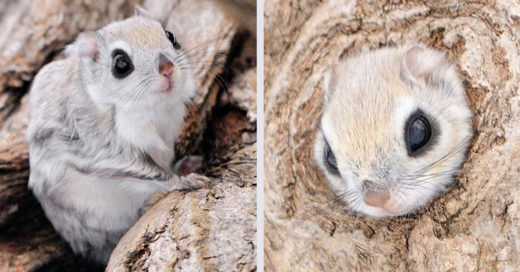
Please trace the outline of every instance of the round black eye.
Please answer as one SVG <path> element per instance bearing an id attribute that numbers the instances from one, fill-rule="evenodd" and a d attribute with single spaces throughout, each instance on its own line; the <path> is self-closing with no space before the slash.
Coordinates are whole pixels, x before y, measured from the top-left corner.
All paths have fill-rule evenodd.
<path id="1" fill-rule="evenodd" d="M 112 72 L 113 76 L 119 79 L 121 79 L 127 76 L 132 72 L 134 68 L 132 63 L 128 55 L 123 50 L 117 49 L 113 51 L 112 56 L 113 60 L 112 67 Z"/>
<path id="2" fill-rule="evenodd" d="M 407 127 L 405 137 L 407 147 L 409 155 L 412 156 L 418 155 L 424 151 L 426 146 L 431 142 L 432 134 L 432 129 L 429 121 L 421 112 L 417 112 L 410 117 L 407 123 Z"/>
<path id="3" fill-rule="evenodd" d="M 325 141 L 324 156 L 324 163 L 328 171 L 335 175 L 339 175 L 339 171 L 337 167 L 337 163 L 336 158 L 327 141 Z"/>
<path id="4" fill-rule="evenodd" d="M 181 49 L 181 45 L 178 42 L 175 36 L 169 31 L 165 31 L 167 37 L 170 41 L 175 49 L 177 50 Z"/>

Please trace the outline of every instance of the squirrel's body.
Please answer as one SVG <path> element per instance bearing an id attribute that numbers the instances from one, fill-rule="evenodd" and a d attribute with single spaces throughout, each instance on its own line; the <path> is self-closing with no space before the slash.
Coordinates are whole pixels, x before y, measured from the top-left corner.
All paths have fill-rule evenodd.
<path id="1" fill-rule="evenodd" d="M 137 219 L 139 210 L 154 193 L 201 187 L 200 183 L 187 178 L 180 178 L 171 173 L 169 168 L 174 156 L 174 143 L 180 131 L 185 113 L 185 105 L 196 90 L 192 72 L 176 58 L 180 53 L 176 52 L 159 23 L 144 16 L 136 16 L 119 22 L 113 23 L 95 32 L 82 33 L 74 44 L 68 47 L 69 56 L 65 59 L 53 62 L 45 66 L 35 78 L 30 95 L 30 123 L 27 134 L 27 139 L 30 145 L 30 172 L 29 186 L 41 203 L 47 216 L 55 228 L 76 252 L 103 262 L 107 262 L 111 252 L 120 238 Z M 121 78 L 126 71 L 130 64 L 133 69 Z"/>

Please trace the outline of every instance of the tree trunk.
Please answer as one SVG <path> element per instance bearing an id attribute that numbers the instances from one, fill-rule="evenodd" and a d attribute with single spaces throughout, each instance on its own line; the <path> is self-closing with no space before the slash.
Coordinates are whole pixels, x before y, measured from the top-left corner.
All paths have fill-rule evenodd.
<path id="1" fill-rule="evenodd" d="M 516 271 L 520 266 L 520 64 L 519 60 L 520 6 L 518 2 L 503 1 L 357 1 L 285 1 L 266 0 L 265 7 L 265 200 L 265 259 L 266 271 L 473 271 Z M 421 210 L 416 216 L 379 220 L 354 215 L 335 200 L 313 159 L 312 144 L 318 125 L 322 99 L 321 78 L 326 68 L 339 60 L 359 52 L 382 47 L 393 43 L 400 44 L 410 42 L 421 42 L 445 52 L 450 60 L 457 64 L 467 92 L 473 114 L 474 135 L 467 158 L 454 184 L 448 191 Z"/>
<path id="2" fill-rule="evenodd" d="M 256 41 L 249 32 L 239 27 L 213 3 L 206 1 L 187 1 L 146 0 L 140 4 L 167 29 L 172 31 L 186 49 L 192 48 L 189 54 L 200 90 L 188 110 L 185 126 L 176 146 L 177 159 L 192 153 L 204 157 L 203 173 L 214 181 L 215 187 L 188 192 L 174 192 L 152 207 L 124 238 L 110 261 L 112 267 L 152 269 L 166 265 L 172 271 L 195 263 L 201 268 L 215 268 L 221 270 L 252 270 L 256 268 L 256 83 Z M 120 20 L 133 15 L 135 1 L 122 1 L 95 2 L 49 0 L 33 1 L 15 1 L 7 0 L 0 12 L 0 25 L 3 31 L 0 35 L 0 138 L 0 271 L 100 271 L 104 269 L 73 254 L 68 246 L 53 229 L 36 200 L 27 189 L 27 180 L 29 172 L 27 143 L 23 139 L 28 120 L 27 98 L 31 80 L 43 65 L 62 56 L 61 51 L 80 31 L 97 29 L 110 22 Z M 139 244 L 141 233 L 149 240 Z M 218 255 L 221 249 L 234 254 Z M 144 254 L 139 253 L 143 247 L 147 248 Z M 183 255 L 177 255 L 179 249 Z"/>

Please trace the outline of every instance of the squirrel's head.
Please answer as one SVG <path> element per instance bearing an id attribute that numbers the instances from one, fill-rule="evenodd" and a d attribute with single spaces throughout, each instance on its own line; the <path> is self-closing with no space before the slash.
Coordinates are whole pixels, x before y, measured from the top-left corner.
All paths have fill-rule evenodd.
<path id="1" fill-rule="evenodd" d="M 454 174 L 465 158 L 465 153 L 472 135 L 471 128 L 471 114 L 462 83 L 457 74 L 455 66 L 450 63 L 443 54 L 435 50 L 418 45 L 381 49 L 353 57 L 334 66 L 326 74 L 323 85 L 325 98 L 320 126 L 315 145 L 315 157 L 336 195 L 355 211 L 374 217 L 386 217 L 406 214 L 425 204 L 452 182 Z"/>
<path id="2" fill-rule="evenodd" d="M 133 17 L 120 21 L 112 23 L 96 31 L 89 31 L 81 33 L 73 44 L 67 48 L 68 55 L 79 58 L 79 70 L 82 82 L 93 101 L 99 105 L 107 105 L 135 110 L 152 107 L 159 101 L 167 100 L 169 96 L 174 96 L 179 103 L 185 102 L 195 93 L 195 84 L 193 75 L 180 44 L 172 33 L 164 29 L 158 21 L 154 20 L 141 8 L 136 7 L 136 13 Z"/>

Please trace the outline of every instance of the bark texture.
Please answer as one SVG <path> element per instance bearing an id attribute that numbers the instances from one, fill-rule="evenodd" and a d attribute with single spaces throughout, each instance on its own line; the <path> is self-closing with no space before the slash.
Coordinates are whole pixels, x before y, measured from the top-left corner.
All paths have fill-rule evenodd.
<path id="1" fill-rule="evenodd" d="M 203 173 L 214 181 L 215 187 L 189 192 L 175 192 L 163 199 L 157 207 L 151 208 L 139 222 L 124 239 L 126 243 L 118 246 L 118 251 L 110 262 L 114 268 L 151 271 L 180 270 L 191 268 L 202 270 L 212 268 L 225 271 L 243 271 L 256 269 L 256 217 L 254 212 L 256 207 L 256 61 L 254 36 L 236 23 L 211 1 L 164 1 L 160 0 L 103 2 L 47 0 L 33 1 L 26 0 L 18 1 L 3 0 L 0 16 L 0 25 L 3 30 L 0 38 L 0 271 L 101 271 L 105 269 L 74 255 L 48 222 L 39 204 L 27 189 L 28 166 L 28 145 L 23 139 L 28 120 L 27 98 L 31 80 L 43 65 L 61 56 L 62 49 L 81 31 L 98 29 L 110 22 L 120 20 L 133 15 L 135 3 L 139 3 L 167 29 L 172 31 L 189 52 L 192 66 L 196 73 L 199 91 L 188 111 L 185 126 L 176 146 L 177 159 L 189 154 L 203 155 Z M 219 257 L 219 248 L 227 253 Z M 146 253 L 139 253 L 144 246 Z M 182 256 L 177 254 L 181 248 Z"/>
<path id="2" fill-rule="evenodd" d="M 222 171 L 222 178 L 229 182 L 221 182 L 209 189 L 202 189 L 191 192 L 173 192 L 144 214 L 134 226 L 120 241 L 112 255 L 106 271 L 180 271 L 184 270 L 197 271 L 253 271 L 256 267 L 256 198 L 252 197 L 256 192 L 256 171 L 254 166 L 256 161 L 256 146 L 252 146 L 234 154 Z"/>
<path id="3" fill-rule="evenodd" d="M 265 5 L 265 204 L 265 271 L 517 271 L 520 266 L 520 45 L 520 3 L 507 1 L 284 1 L 266 0 Z M 312 157 L 312 144 L 319 120 L 322 96 L 321 82 L 324 71 L 333 63 L 350 55 L 395 43 L 400 44 L 409 42 L 421 42 L 445 52 L 450 60 L 457 64 L 467 92 L 473 114 L 474 135 L 466 161 L 449 190 L 426 206 L 414 216 L 380 220 L 356 216 L 335 200 Z"/>

